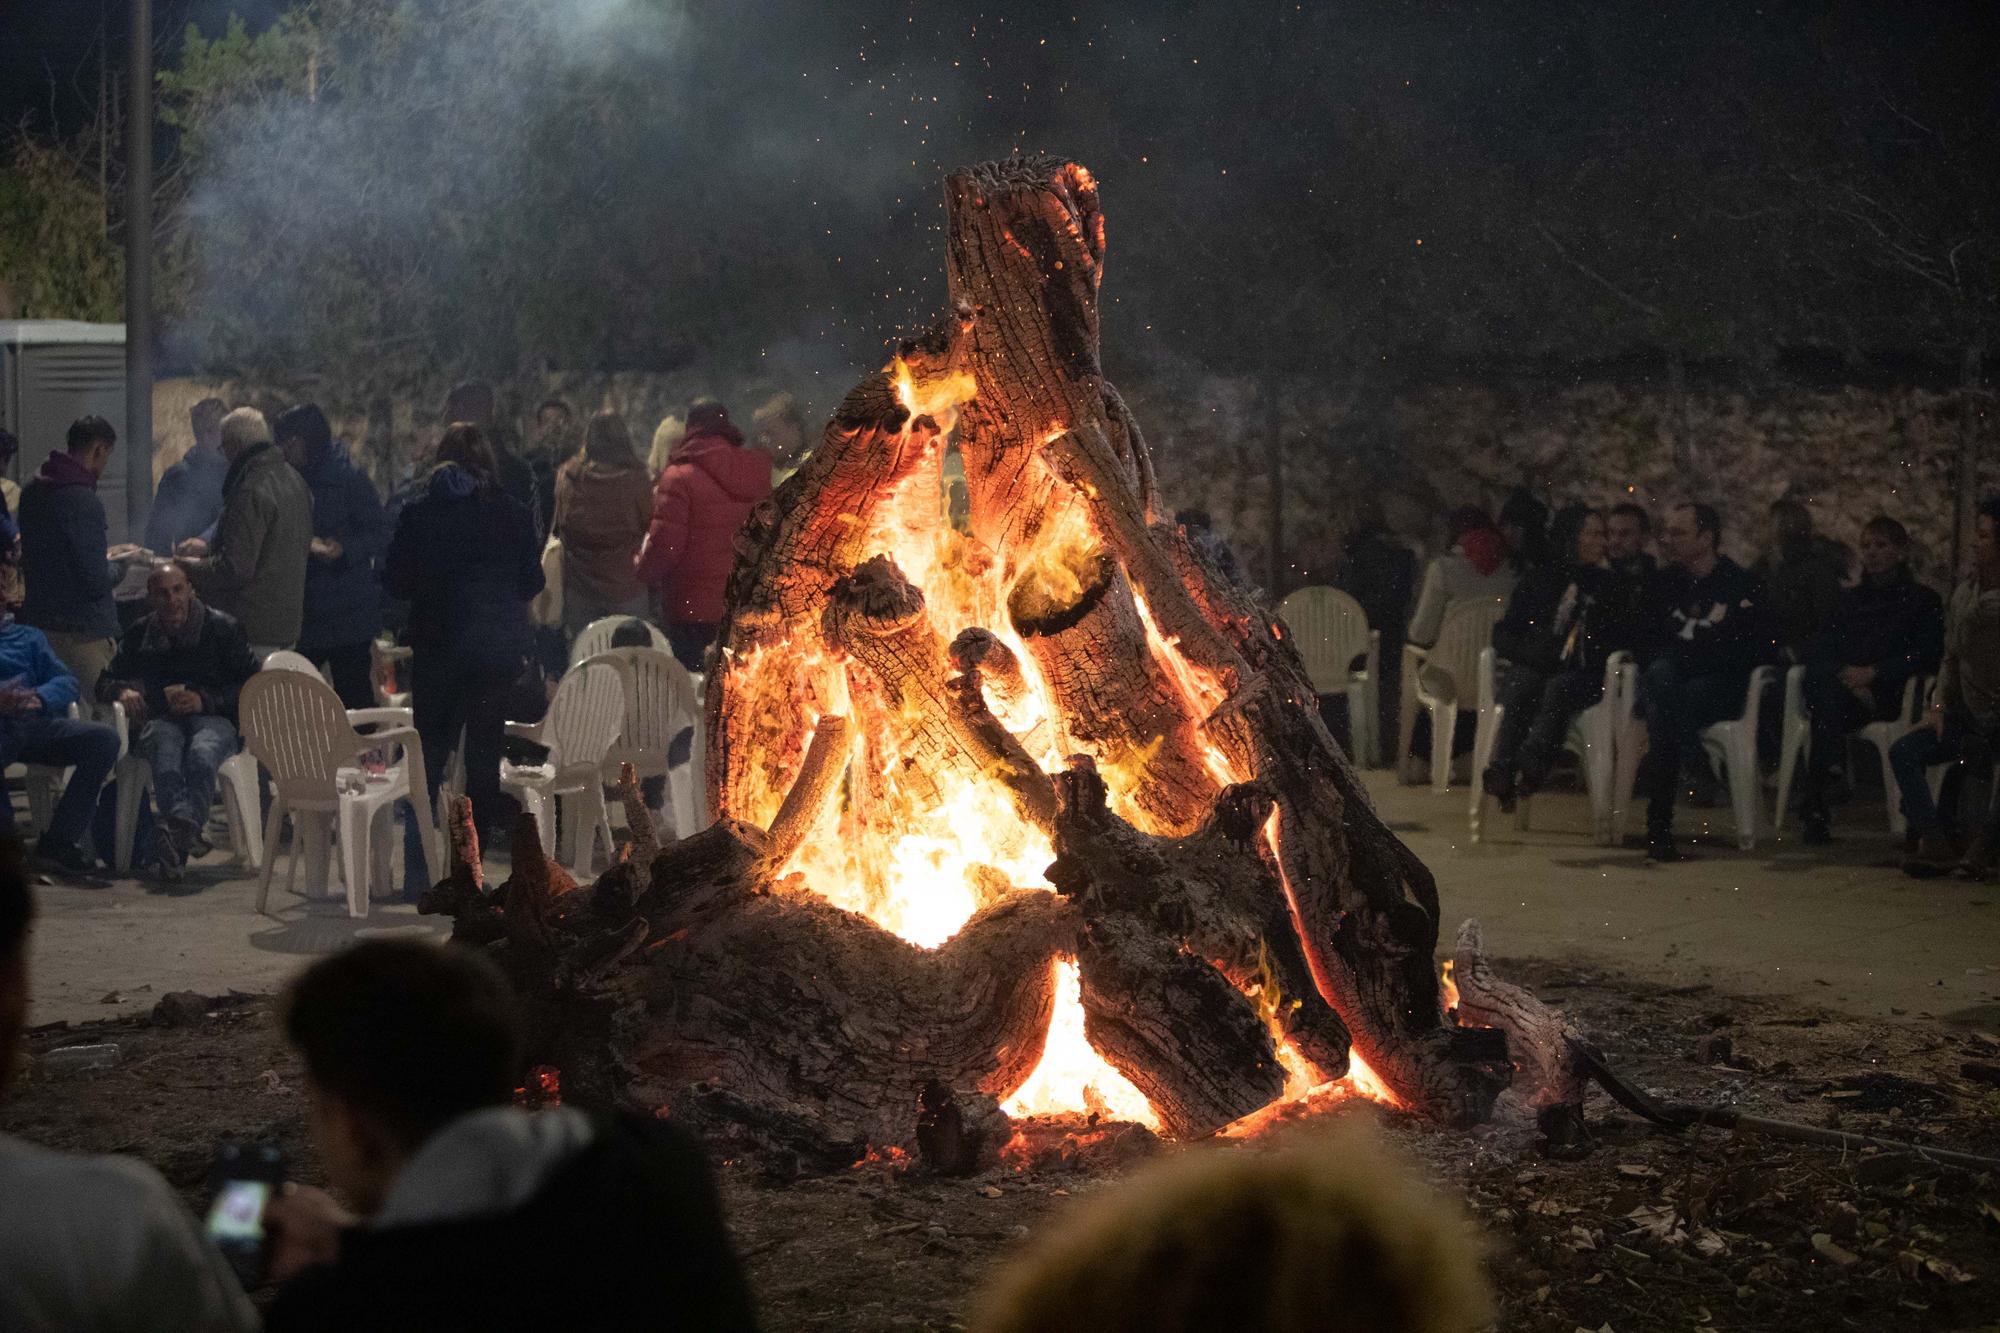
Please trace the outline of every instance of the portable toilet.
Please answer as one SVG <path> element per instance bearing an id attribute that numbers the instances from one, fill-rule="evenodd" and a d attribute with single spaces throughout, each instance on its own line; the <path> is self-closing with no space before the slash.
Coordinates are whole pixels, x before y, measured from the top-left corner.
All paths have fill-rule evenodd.
<path id="1" fill-rule="evenodd" d="M 17 436 L 21 449 L 6 475 L 23 484 L 52 451 L 64 448 L 67 428 L 78 417 L 94 414 L 109 420 L 119 433 L 118 446 L 97 488 L 107 516 L 110 545 L 142 539 L 143 522 L 134 530 L 128 516 L 129 449 L 145 448 L 150 469 L 151 431 L 133 432 L 126 418 L 125 325 L 61 320 L 0 321 L 0 423 Z"/>

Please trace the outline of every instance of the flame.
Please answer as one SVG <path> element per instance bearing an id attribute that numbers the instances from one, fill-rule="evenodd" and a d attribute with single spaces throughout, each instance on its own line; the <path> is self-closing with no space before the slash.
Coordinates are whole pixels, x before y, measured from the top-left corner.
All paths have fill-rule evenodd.
<path id="1" fill-rule="evenodd" d="M 1454 960 L 1448 959 L 1442 963 L 1440 977 L 1440 997 L 1442 1010 L 1448 1014 L 1460 1007 L 1460 994 L 1454 978 Z"/>
<path id="2" fill-rule="evenodd" d="M 1161 1122 L 1141 1091 L 1098 1054 L 1085 1035 L 1079 969 L 1075 959 L 1064 957 L 1054 962 L 1055 1008 L 1042 1058 L 1025 1082 L 1001 1106 L 1006 1113 L 1017 1118 L 1064 1113 L 1080 1108 L 1109 1119 L 1134 1121 L 1158 1132 Z"/>

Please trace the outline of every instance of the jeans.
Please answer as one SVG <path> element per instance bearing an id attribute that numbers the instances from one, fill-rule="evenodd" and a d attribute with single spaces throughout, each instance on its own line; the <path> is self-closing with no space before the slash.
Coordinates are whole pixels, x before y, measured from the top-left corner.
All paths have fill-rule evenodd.
<path id="1" fill-rule="evenodd" d="M 42 838 L 49 846 L 75 846 L 86 831 L 103 785 L 118 757 L 118 735 L 112 727 L 58 716 L 27 715 L 0 719 L 0 768 L 16 762 L 74 768 Z M 13 825 L 11 803 L 0 802 L 5 811 L 3 828 L 11 832 Z"/>
<path id="2" fill-rule="evenodd" d="M 1646 722 L 1649 748 L 1638 780 L 1648 799 L 1647 822 L 1649 838 L 1670 835 L 1684 753 L 1699 752 L 1701 729 L 1741 715 L 1748 682 L 1747 674 L 1736 672 L 1689 675 L 1673 659 L 1661 658 L 1648 665 L 1642 676 L 1639 703 Z"/>
<path id="3" fill-rule="evenodd" d="M 1884 701 L 1881 690 L 1872 690 L 1865 702 L 1839 680 L 1840 663 L 1816 663 L 1808 666 L 1803 679 L 1803 696 L 1809 719 L 1810 741 L 1807 768 L 1802 785 L 1802 798 L 1809 810 L 1823 806 L 1834 769 L 1844 750 L 1848 734 L 1867 723 L 1893 715 L 1900 698 Z"/>
<path id="4" fill-rule="evenodd" d="M 237 751 L 239 744 L 236 728 L 227 720 L 217 716 L 201 715 L 147 720 L 134 742 L 134 751 L 151 765 L 155 803 L 162 818 L 204 825 L 215 796 L 219 766 Z"/>
<path id="5" fill-rule="evenodd" d="M 345 708 L 352 709 L 377 707 L 372 678 L 372 642 L 365 640 L 357 643 L 335 646 L 322 645 L 303 638 L 298 651 L 317 667 L 324 663 L 332 686 Z"/>
<path id="6" fill-rule="evenodd" d="M 1503 791 L 1518 772 L 1526 788 L 1538 789 L 1554 762 L 1576 714 L 1596 702 L 1602 696 L 1602 674 L 1573 669 L 1548 673 L 1531 667 L 1508 664 L 1497 683 L 1496 696 L 1505 708 L 1488 765 L 1504 776 Z"/>
<path id="7" fill-rule="evenodd" d="M 1947 775 L 1945 790 L 1957 795 L 1959 783 L 1952 780 L 1968 774 L 1990 775 L 2000 741 L 2000 734 L 1993 730 L 1982 731 L 1971 715 L 1960 707 L 1947 709 L 1941 733 L 1923 725 L 1891 745 L 1890 762 L 1899 790 L 1901 808 L 1909 827 L 1919 835 L 1941 831 L 1954 822 L 1945 818 L 1932 798 L 1925 770 L 1946 762 L 1955 766 L 1953 773 Z M 2000 834 L 2000 828 L 1992 828 L 2000 817 L 1987 815 L 1989 828 Z M 1947 810 L 1956 800 L 1946 799 Z"/>

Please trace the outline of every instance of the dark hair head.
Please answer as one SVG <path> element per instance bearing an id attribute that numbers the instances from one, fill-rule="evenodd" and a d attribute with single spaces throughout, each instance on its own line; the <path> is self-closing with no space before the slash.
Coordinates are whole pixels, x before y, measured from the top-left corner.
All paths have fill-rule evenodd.
<path id="1" fill-rule="evenodd" d="M 584 455 L 591 461 L 613 466 L 638 466 L 639 462 L 628 427 L 622 416 L 614 410 L 607 409 L 593 414 L 586 426 L 583 448 Z"/>
<path id="2" fill-rule="evenodd" d="M 1612 506 L 1608 512 L 1610 517 L 1629 517 L 1636 521 L 1642 534 L 1649 534 L 1651 530 L 1650 513 L 1646 508 L 1634 502 L 1626 501 Z"/>
<path id="3" fill-rule="evenodd" d="M 1722 533 L 1722 519 L 1716 508 L 1704 502 L 1685 501 L 1676 507 L 1688 510 L 1693 514 L 1697 533 L 1705 532 L 1711 535 L 1719 546 Z"/>
<path id="4" fill-rule="evenodd" d="M 210 396 L 198 400 L 190 409 L 190 423 L 197 434 L 209 433 L 219 429 L 220 423 L 229 408 L 221 398 Z"/>
<path id="5" fill-rule="evenodd" d="M 0 459 L 10 459 L 18 453 L 19 447 L 18 438 L 10 431 L 0 426 Z"/>
<path id="6" fill-rule="evenodd" d="M 1871 533 L 1892 545 L 1900 551 L 1906 551 L 1910 543 L 1910 537 L 1906 528 L 1903 524 L 1891 517 L 1878 514 L 1864 524 L 1863 533 Z"/>
<path id="7" fill-rule="evenodd" d="M 495 415 L 495 391 L 487 382 L 473 380 L 462 382 L 452 387 L 448 394 L 443 417 L 447 423 L 466 422 L 482 426 L 490 425 Z"/>
<path id="8" fill-rule="evenodd" d="M 574 412 L 571 406 L 565 399 L 558 397 L 550 397 L 543 400 L 537 407 L 537 416 L 547 412 L 552 409 L 558 411 L 566 418 L 573 417 Z"/>
<path id="9" fill-rule="evenodd" d="M 2000 495 L 1992 495 L 1984 498 L 1978 504 L 1975 517 L 1982 516 L 1992 521 L 1996 526 L 2000 526 Z"/>
<path id="10" fill-rule="evenodd" d="M 612 648 L 651 647 L 653 642 L 651 630 L 645 621 L 635 618 L 627 618 L 614 628 L 610 641 Z"/>
<path id="11" fill-rule="evenodd" d="M 35 911 L 24 870 L 21 844 L 11 836 L 0 836 L 0 967 L 12 963 L 24 946 Z"/>
<path id="12" fill-rule="evenodd" d="M 313 964 L 290 986 L 281 1003 L 283 1028 L 317 1086 L 379 1120 L 400 1147 L 410 1151 L 458 1115 L 508 1101 L 518 1069 L 524 1035 L 516 1001 L 503 974 L 482 955 L 461 946 L 404 939 L 379 939 L 358 944 Z"/>
<path id="13" fill-rule="evenodd" d="M 1455 542 L 1469 531 L 1493 528 L 1492 520 L 1484 510 L 1478 506 L 1466 505 L 1453 510 L 1448 519 L 1447 527 L 1449 540 Z"/>
<path id="14" fill-rule="evenodd" d="M 1511 526 L 1521 528 L 1525 531 L 1536 532 L 1546 529 L 1549 515 L 1548 507 L 1524 488 L 1517 488 L 1509 494 L 1499 513 L 1498 524 L 1503 528 Z"/>
<path id="15" fill-rule="evenodd" d="M 1570 504 L 1557 511 L 1549 528 L 1550 545 L 1558 561 L 1570 561 L 1575 558 L 1578 539 L 1588 519 L 1599 514 L 1598 510 L 1579 504 Z"/>
<path id="16" fill-rule="evenodd" d="M 111 424 L 101 416 L 87 415 L 75 420 L 68 429 L 66 439 L 66 450 L 72 454 L 80 453 L 97 443 L 114 446 L 117 439 L 117 433 Z"/>
<path id="17" fill-rule="evenodd" d="M 491 444 L 479 426 L 461 421 L 447 429 L 436 448 L 435 465 L 455 464 L 465 469 L 482 487 L 496 484 L 498 470 L 496 457 Z"/>
<path id="18" fill-rule="evenodd" d="M 692 403 L 686 416 L 686 434 L 691 435 L 705 431 L 714 431 L 731 425 L 726 405 L 712 398 L 701 398 Z"/>
<path id="19" fill-rule="evenodd" d="M 306 446 L 309 456 L 316 457 L 332 447 L 332 435 L 329 423 L 323 411 L 317 404 L 305 403 L 288 408 L 277 416 L 273 425 L 274 439 L 281 444 L 289 439 L 300 439 Z"/>

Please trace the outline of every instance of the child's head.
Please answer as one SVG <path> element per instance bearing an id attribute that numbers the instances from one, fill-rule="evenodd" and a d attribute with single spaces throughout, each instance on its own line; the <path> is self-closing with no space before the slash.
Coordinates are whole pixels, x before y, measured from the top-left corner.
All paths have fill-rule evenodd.
<path id="1" fill-rule="evenodd" d="M 1468 1333 L 1492 1318 L 1491 1296 L 1481 1270 L 1482 1246 L 1462 1213 L 1424 1188 L 1375 1134 L 1351 1123 L 1279 1151 L 1222 1148 L 1187 1151 L 1082 1204 L 1044 1233 L 988 1290 L 972 1322 L 978 1333 L 1048 1333 L 1085 1328 L 1097 1333 L 1176 1333 L 1215 1329 L 1253 1329 L 1263 1333 Z"/>

